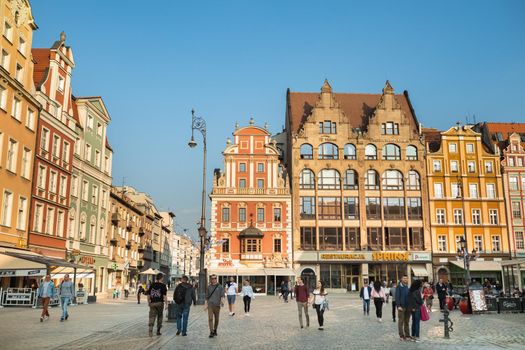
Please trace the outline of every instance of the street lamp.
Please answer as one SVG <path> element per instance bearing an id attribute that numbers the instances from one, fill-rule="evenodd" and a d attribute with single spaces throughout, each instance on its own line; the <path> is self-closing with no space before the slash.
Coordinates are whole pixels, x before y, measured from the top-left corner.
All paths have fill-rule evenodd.
<path id="1" fill-rule="evenodd" d="M 207 234 L 205 226 L 205 205 L 206 183 L 206 123 L 204 119 L 195 115 L 195 111 L 192 109 L 191 139 L 188 143 L 189 148 L 195 148 L 197 144 L 194 138 L 194 131 L 196 130 L 202 133 L 203 139 L 203 162 L 202 183 L 201 206 L 201 214 L 200 225 L 198 229 L 200 240 L 200 254 L 199 258 L 200 263 L 199 274 L 198 297 L 197 304 L 204 305 L 205 294 L 206 274 L 204 267 L 205 241 Z"/>

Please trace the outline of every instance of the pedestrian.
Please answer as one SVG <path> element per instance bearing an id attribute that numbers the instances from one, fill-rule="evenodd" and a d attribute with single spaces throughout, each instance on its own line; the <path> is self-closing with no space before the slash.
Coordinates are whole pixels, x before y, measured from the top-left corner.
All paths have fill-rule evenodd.
<path id="1" fill-rule="evenodd" d="M 234 317 L 235 313 L 235 308 L 236 296 L 238 292 L 238 285 L 235 281 L 235 277 L 230 277 L 230 281 L 227 283 L 226 287 L 226 291 L 229 310 L 229 315 Z"/>
<path id="2" fill-rule="evenodd" d="M 125 299 L 128 299 L 129 294 L 129 290 L 130 286 L 128 282 L 126 282 L 124 286 L 124 295 Z"/>
<path id="3" fill-rule="evenodd" d="M 423 305 L 422 292 L 422 284 L 421 280 L 415 280 L 410 287 L 409 292 L 407 303 L 408 307 L 411 311 L 412 318 L 411 337 L 411 341 L 419 342 L 420 332 L 421 310 L 421 306 Z"/>
<path id="4" fill-rule="evenodd" d="M 289 287 L 288 282 L 286 279 L 282 281 L 281 286 L 281 290 L 284 302 L 287 303 L 288 303 Z"/>
<path id="5" fill-rule="evenodd" d="M 312 293 L 312 302 L 317 314 L 318 322 L 319 326 L 319 330 L 324 330 L 324 316 L 326 297 L 327 293 L 325 291 L 322 281 L 318 281 L 316 289 Z"/>
<path id="6" fill-rule="evenodd" d="M 192 285 L 188 283 L 189 279 L 185 274 L 182 278 L 182 282 L 178 284 L 174 291 L 173 299 L 176 304 L 176 314 L 177 330 L 176 335 L 180 335 L 182 331 L 182 336 L 187 336 L 187 331 L 188 321 L 190 310 L 191 304 L 196 305 L 196 298 L 195 291 Z"/>
<path id="7" fill-rule="evenodd" d="M 244 307 L 245 316 L 250 316 L 250 312 L 251 300 L 255 298 L 252 286 L 251 287 L 250 282 L 247 278 L 244 282 L 241 293 L 243 297 Z"/>
<path id="8" fill-rule="evenodd" d="M 210 276 L 210 284 L 206 290 L 204 310 L 208 310 L 208 318 L 210 333 L 209 338 L 217 337 L 217 330 L 219 322 L 220 309 L 224 304 L 224 288 L 218 283 L 217 279 L 217 275 L 214 274 Z"/>
<path id="9" fill-rule="evenodd" d="M 371 298 L 373 299 L 376 310 L 376 318 L 377 316 L 379 322 L 382 322 L 382 307 L 385 300 L 386 299 L 385 292 L 379 281 L 375 281 L 371 293 Z"/>
<path id="10" fill-rule="evenodd" d="M 361 300 L 362 298 L 363 304 L 363 309 L 364 315 L 369 315 L 370 306 L 370 302 L 371 288 L 368 284 L 366 280 L 365 279 L 364 286 L 361 288 L 359 296 Z"/>
<path id="11" fill-rule="evenodd" d="M 396 307 L 395 292 L 396 294 L 397 282 L 395 281 L 393 281 L 391 286 L 390 289 L 389 293 L 392 298 L 392 303 L 391 301 L 392 307 L 392 316 L 393 322 L 396 322 L 396 311 L 397 311 Z"/>
<path id="12" fill-rule="evenodd" d="M 398 312 L 398 331 L 400 340 L 409 340 L 411 339 L 409 327 L 409 323 L 411 314 L 411 311 L 408 306 L 408 296 L 409 292 L 408 281 L 408 276 L 404 275 L 396 288 L 395 293 L 395 297 L 396 305 Z"/>
<path id="13" fill-rule="evenodd" d="M 303 329 L 303 320 L 302 315 L 304 310 L 306 322 L 306 327 L 309 327 L 309 316 L 308 312 L 309 298 L 309 292 L 301 277 L 297 277 L 297 284 L 294 291 L 295 296 L 297 305 L 298 313 L 300 328 Z"/>
<path id="14" fill-rule="evenodd" d="M 37 297 L 42 299 L 42 307 L 43 307 L 40 319 L 40 323 L 46 320 L 50 317 L 48 310 L 50 300 L 55 297 L 56 291 L 54 284 L 51 280 L 51 277 L 48 273 L 38 288 Z"/>
<path id="15" fill-rule="evenodd" d="M 384 287 L 385 297 L 385 303 L 387 304 L 389 303 L 390 291 L 390 285 L 393 283 L 386 284 L 386 280 L 385 283 L 383 286 Z"/>
<path id="16" fill-rule="evenodd" d="M 445 307 L 445 301 L 447 294 L 447 286 L 444 282 L 442 278 L 440 278 L 438 283 L 436 286 L 436 290 L 438 297 L 440 310 L 443 311 Z"/>
<path id="17" fill-rule="evenodd" d="M 74 289 L 74 284 L 70 279 L 69 274 L 65 274 L 63 279 L 59 286 L 59 291 L 58 293 L 60 298 L 62 311 L 62 315 L 60 321 L 68 320 L 69 316 L 68 310 L 68 306 L 75 294 Z"/>
<path id="18" fill-rule="evenodd" d="M 163 309 L 168 307 L 167 294 L 167 288 L 163 281 L 164 276 L 163 273 L 158 273 L 156 276 L 156 282 L 152 283 L 150 287 L 146 293 L 147 294 L 149 310 L 149 336 L 152 337 L 153 335 L 153 328 L 156 318 L 157 320 L 157 335 L 161 336 L 160 330 L 162 326 L 163 316 Z"/>
<path id="19" fill-rule="evenodd" d="M 433 294 L 434 292 L 429 283 L 425 283 L 423 289 L 423 298 L 428 312 L 430 312 L 432 311 L 433 299 L 434 298 Z"/>
<path id="20" fill-rule="evenodd" d="M 143 287 L 142 283 L 140 283 L 138 284 L 137 295 L 137 301 L 139 305 L 141 300 L 141 295 L 145 293 L 145 291 Z"/>

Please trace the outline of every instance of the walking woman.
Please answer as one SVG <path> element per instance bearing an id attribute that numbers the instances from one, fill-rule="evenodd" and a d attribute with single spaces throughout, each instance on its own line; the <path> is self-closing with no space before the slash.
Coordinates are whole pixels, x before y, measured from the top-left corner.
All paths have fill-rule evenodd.
<path id="1" fill-rule="evenodd" d="M 243 299 L 244 305 L 245 316 L 250 316 L 250 308 L 252 299 L 254 299 L 254 294 L 252 286 L 250 284 L 250 280 L 246 279 L 242 288 L 241 294 L 243 295 Z"/>
<path id="2" fill-rule="evenodd" d="M 41 298 L 42 302 L 42 312 L 40 318 L 40 323 L 49 318 L 48 307 L 51 299 L 55 298 L 56 291 L 54 283 L 51 281 L 51 277 L 48 273 L 42 282 L 39 287 L 37 293 L 38 298 Z"/>
<path id="3" fill-rule="evenodd" d="M 433 298 L 433 290 L 429 283 L 425 283 L 423 287 L 423 298 L 425 302 L 425 306 L 426 306 L 428 312 L 431 312 L 432 310 Z"/>
<path id="4" fill-rule="evenodd" d="M 382 322 L 382 308 L 386 298 L 384 289 L 379 281 L 375 281 L 372 289 L 371 296 L 374 302 L 374 303 L 376 310 L 376 318 L 377 316 L 379 322 Z"/>
<path id="5" fill-rule="evenodd" d="M 327 293 L 325 291 L 322 281 L 318 281 L 316 288 L 312 293 L 312 300 L 313 306 L 316 310 L 319 326 L 318 330 L 323 330 L 324 320 L 324 311 L 326 297 Z"/>
<path id="6" fill-rule="evenodd" d="M 69 274 L 65 274 L 64 278 L 59 287 L 59 295 L 61 303 L 62 311 L 62 315 L 60 321 L 68 320 L 69 317 L 68 306 L 75 294 L 73 282 L 70 279 Z"/>
<path id="7" fill-rule="evenodd" d="M 421 280 L 415 280 L 410 287 L 408 296 L 407 301 L 408 309 L 411 310 L 412 319 L 411 334 L 411 341 L 419 342 L 420 332 L 421 306 L 423 305 L 422 292 L 422 284 Z"/>

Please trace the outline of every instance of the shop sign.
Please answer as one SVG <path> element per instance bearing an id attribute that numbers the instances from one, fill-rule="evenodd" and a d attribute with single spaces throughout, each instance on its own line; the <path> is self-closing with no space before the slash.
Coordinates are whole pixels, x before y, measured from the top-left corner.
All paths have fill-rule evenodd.
<path id="1" fill-rule="evenodd" d="M 8 292 L 6 295 L 6 301 L 13 302 L 22 303 L 20 302 L 30 301 L 31 299 L 31 292 L 27 293 L 12 293 Z"/>
<path id="2" fill-rule="evenodd" d="M 4 270 L 0 271 L 0 276 L 15 276 L 16 272 L 15 270 Z"/>
<path id="3" fill-rule="evenodd" d="M 46 270 L 36 269 L 38 270 L 1 270 L 0 272 L 0 276 L 42 276 L 46 274 Z"/>
<path id="4" fill-rule="evenodd" d="M 82 264 L 89 265 L 94 265 L 95 263 L 95 258 L 91 256 L 81 256 L 80 261 Z"/>
<path id="5" fill-rule="evenodd" d="M 223 261 L 222 262 L 218 262 L 218 266 L 221 267 L 233 267 L 233 261 L 230 259 L 223 259 Z"/>
<path id="6" fill-rule="evenodd" d="M 409 259 L 409 253 L 407 252 L 376 252 L 372 253 L 372 260 L 375 261 L 408 261 Z"/>
<path id="7" fill-rule="evenodd" d="M 364 254 L 356 253 L 333 253 L 331 254 L 325 253 L 320 255 L 321 260 L 365 260 L 366 258 Z"/>
<path id="8" fill-rule="evenodd" d="M 420 253 L 412 253 L 412 260 L 415 261 L 427 261 L 431 260 L 430 253 L 424 252 Z"/>

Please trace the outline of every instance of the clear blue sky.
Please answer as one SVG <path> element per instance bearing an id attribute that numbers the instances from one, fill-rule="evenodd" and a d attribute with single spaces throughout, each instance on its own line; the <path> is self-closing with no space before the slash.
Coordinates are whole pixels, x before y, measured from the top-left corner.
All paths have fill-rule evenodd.
<path id="1" fill-rule="evenodd" d="M 525 121 L 525 1 L 245 1 L 110 1 L 32 0 L 33 14 L 39 27 L 35 33 L 33 47 L 50 47 L 63 29 L 67 34 L 67 43 L 73 48 L 77 67 L 74 72 L 73 88 L 76 95 L 102 95 L 112 117 L 109 135 L 114 151 L 113 171 L 114 183 L 120 185 L 126 176 L 126 183 L 151 194 L 160 209 L 175 211 L 179 225 L 195 233 L 200 215 L 200 205 L 202 148 L 189 150 L 191 109 L 195 108 L 208 122 L 208 181 L 214 168 L 223 168 L 221 153 L 236 121 L 246 125 L 251 115 L 261 125 L 268 121 L 272 132 L 280 131 L 284 123 L 285 93 L 287 88 L 297 91 L 319 91 L 324 79 L 328 77 L 335 92 L 356 92 L 379 93 L 389 78 L 397 92 L 409 91 L 417 115 L 424 126 L 444 129 L 467 116 L 476 116 L 477 121 Z"/>

